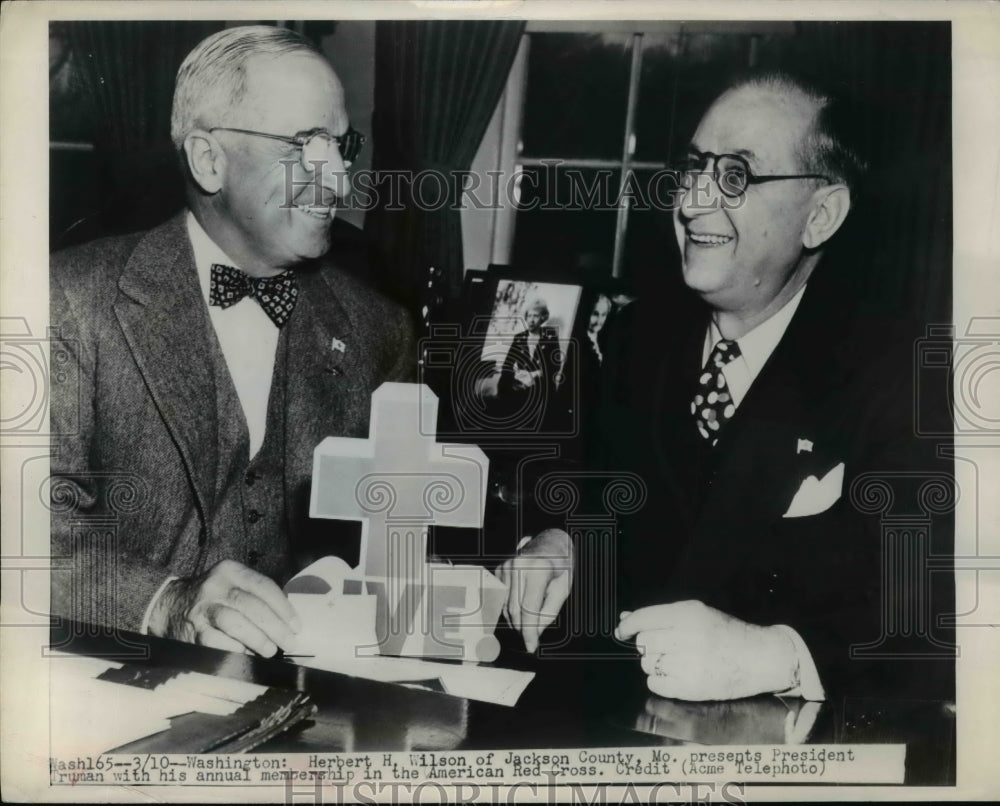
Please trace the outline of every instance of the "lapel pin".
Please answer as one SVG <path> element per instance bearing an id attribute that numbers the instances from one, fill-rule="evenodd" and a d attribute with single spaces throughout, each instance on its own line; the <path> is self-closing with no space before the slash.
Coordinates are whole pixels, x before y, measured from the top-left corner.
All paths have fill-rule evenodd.
<path id="1" fill-rule="evenodd" d="M 796 453 L 799 454 L 803 452 L 812 452 L 813 446 L 812 441 L 805 439 L 800 438 L 797 442 L 797 446 Z"/>
<path id="2" fill-rule="evenodd" d="M 344 342 L 334 337 L 331 342 L 331 349 L 343 353 L 346 351 L 346 346 Z"/>

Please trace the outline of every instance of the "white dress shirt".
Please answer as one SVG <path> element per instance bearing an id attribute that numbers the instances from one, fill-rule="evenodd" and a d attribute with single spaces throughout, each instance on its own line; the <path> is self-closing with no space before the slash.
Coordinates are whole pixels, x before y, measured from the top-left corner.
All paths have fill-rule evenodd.
<path id="1" fill-rule="evenodd" d="M 724 366 L 722 370 L 734 405 L 738 408 L 757 376 L 783 336 L 798 307 L 805 290 L 804 285 L 779 311 L 737 340 L 741 355 Z M 714 319 L 710 323 L 705 339 L 703 351 L 702 364 L 704 366 L 718 342 L 724 339 Z"/>
<path id="2" fill-rule="evenodd" d="M 264 441 L 269 397 L 279 334 L 279 329 L 254 299 L 247 297 L 225 309 L 209 304 L 211 264 L 218 263 L 239 268 L 211 239 L 189 210 L 186 217 L 187 230 L 192 247 L 201 290 L 223 355 L 235 387 L 247 424 L 249 435 L 249 459 L 254 457 Z M 154 606 L 167 586 L 178 577 L 169 575 L 148 603 L 140 629 L 141 634 L 147 634 Z"/>
<path id="3" fill-rule="evenodd" d="M 782 338 L 800 303 L 805 290 L 804 285 L 779 311 L 737 340 L 741 355 L 721 368 L 734 405 L 738 408 L 754 381 Z M 808 700 L 824 700 L 825 694 L 809 649 L 799 634 L 788 625 L 777 625 L 787 634 L 794 645 L 798 661 L 798 686 L 779 694 L 786 696 L 801 697 Z M 704 343 L 702 366 L 706 364 L 714 348 L 723 337 L 713 318 L 707 330 Z"/>
<path id="4" fill-rule="evenodd" d="M 528 354 L 530 358 L 534 359 L 540 339 L 540 332 L 531 332 L 530 329 L 527 333 L 527 340 Z"/>
<path id="5" fill-rule="evenodd" d="M 279 329 L 256 301 L 249 296 L 227 308 L 209 305 L 210 273 L 212 264 L 218 263 L 239 268 L 210 238 L 190 211 L 187 215 L 187 227 L 193 250 L 200 284 L 209 314 L 246 419 L 250 443 L 249 458 L 253 459 L 264 441 L 269 396 L 279 335 Z"/>

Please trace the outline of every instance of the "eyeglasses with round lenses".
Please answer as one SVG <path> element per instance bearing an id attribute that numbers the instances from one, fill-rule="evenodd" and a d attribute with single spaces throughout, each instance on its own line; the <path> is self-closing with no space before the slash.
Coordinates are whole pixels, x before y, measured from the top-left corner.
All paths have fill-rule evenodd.
<path id="1" fill-rule="evenodd" d="M 312 171 L 327 161 L 330 148 L 336 144 L 346 168 L 350 166 L 358 157 L 366 141 L 366 136 L 350 127 L 343 135 L 334 135 L 325 129 L 314 129 L 289 136 L 278 135 L 245 129 L 225 127 L 213 127 L 210 132 L 227 131 L 276 140 L 301 148 L 300 160 L 305 170 Z"/>
<path id="2" fill-rule="evenodd" d="M 710 160 L 714 163 L 711 175 L 722 193 L 731 198 L 740 198 L 751 185 L 776 181 L 796 179 L 820 179 L 830 182 L 834 181 L 824 175 L 815 174 L 769 175 L 760 176 L 754 174 L 745 158 L 734 154 L 723 154 L 719 155 L 709 152 L 691 152 L 682 159 L 676 169 L 679 173 L 681 186 L 685 189 L 693 188 L 696 175 L 707 173 L 707 165 Z"/>

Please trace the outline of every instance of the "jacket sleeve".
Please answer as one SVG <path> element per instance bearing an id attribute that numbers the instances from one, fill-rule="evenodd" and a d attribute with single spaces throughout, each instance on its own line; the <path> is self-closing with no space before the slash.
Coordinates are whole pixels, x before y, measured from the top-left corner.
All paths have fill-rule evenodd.
<path id="1" fill-rule="evenodd" d="M 99 328 L 91 311 L 85 314 L 87 291 L 68 294 L 60 278 L 61 271 L 52 271 L 50 289 L 50 319 L 52 330 L 50 345 L 50 422 L 53 444 L 50 464 L 51 614 L 78 621 L 138 631 L 151 598 L 167 578 L 168 570 L 145 561 L 132 550 L 128 535 L 119 528 L 118 515 L 140 503 L 146 492 L 142 483 L 125 468 L 112 470 L 95 466 L 93 459 L 100 430 L 97 402 L 97 372 L 99 361 Z M 54 267 L 61 258 L 53 257 Z"/>

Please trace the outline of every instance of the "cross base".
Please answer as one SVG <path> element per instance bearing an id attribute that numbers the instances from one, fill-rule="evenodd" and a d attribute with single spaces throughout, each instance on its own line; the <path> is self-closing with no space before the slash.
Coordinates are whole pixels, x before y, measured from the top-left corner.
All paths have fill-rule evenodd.
<path id="1" fill-rule="evenodd" d="M 310 566 L 288 583 L 285 590 L 305 625 L 294 646 L 295 654 L 309 654 L 318 657 L 363 657 L 379 654 L 492 663 L 499 654 L 499 643 L 493 635 L 507 591 L 503 583 L 483 567 L 425 563 L 420 578 L 402 579 L 357 574 L 336 558 L 325 558 Z"/>

